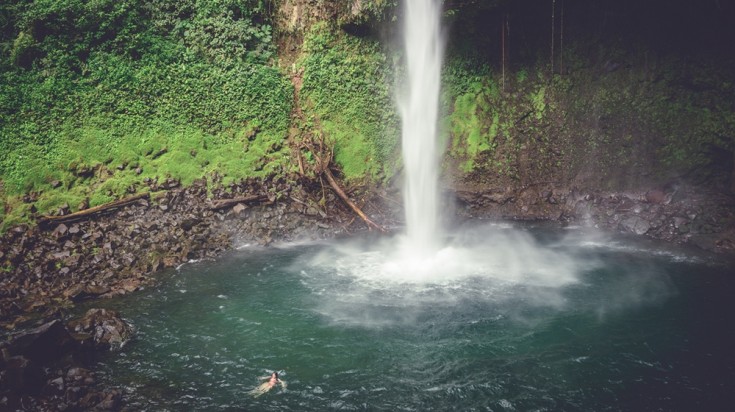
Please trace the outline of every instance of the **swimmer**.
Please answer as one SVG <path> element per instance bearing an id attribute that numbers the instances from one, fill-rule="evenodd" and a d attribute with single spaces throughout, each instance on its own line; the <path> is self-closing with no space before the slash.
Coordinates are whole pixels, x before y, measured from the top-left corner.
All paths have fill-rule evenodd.
<path id="1" fill-rule="evenodd" d="M 268 380 L 257 387 L 250 391 L 250 394 L 255 397 L 258 397 L 269 391 L 269 390 L 278 385 L 280 385 L 284 390 L 286 387 L 286 382 L 280 379 L 277 372 L 274 371 L 270 376 L 261 377 L 260 380 Z"/>

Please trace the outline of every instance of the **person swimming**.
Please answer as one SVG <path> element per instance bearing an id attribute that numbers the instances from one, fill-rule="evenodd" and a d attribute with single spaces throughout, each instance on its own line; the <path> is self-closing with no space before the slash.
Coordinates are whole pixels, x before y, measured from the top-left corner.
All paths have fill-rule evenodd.
<path id="1" fill-rule="evenodd" d="M 266 376 L 259 378 L 262 380 L 267 380 L 261 384 L 257 387 L 250 391 L 250 394 L 255 397 L 261 396 L 277 385 L 281 385 L 282 389 L 286 389 L 286 382 L 280 379 L 278 374 L 275 370 L 270 376 Z"/>

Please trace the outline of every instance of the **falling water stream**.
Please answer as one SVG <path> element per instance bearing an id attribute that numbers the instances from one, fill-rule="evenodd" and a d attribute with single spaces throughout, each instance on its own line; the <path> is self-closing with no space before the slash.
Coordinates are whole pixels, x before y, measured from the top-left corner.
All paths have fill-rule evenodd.
<path id="1" fill-rule="evenodd" d="M 406 86 L 401 95 L 405 173 L 406 232 L 393 238 L 360 238 L 347 241 L 237 250 L 214 262 L 195 262 L 168 273 L 158 286 L 129 297 L 108 301 L 107 306 L 120 309 L 137 328 L 138 337 L 121 351 L 99 359 L 98 372 L 106 383 L 124 388 L 132 410 L 171 411 L 314 411 L 347 410 L 405 411 L 452 410 L 536 411 L 669 410 L 723 410 L 735 400 L 735 312 L 732 262 L 715 262 L 709 257 L 633 238 L 615 237 L 580 228 L 567 229 L 474 222 L 441 230 L 438 222 L 436 130 L 442 46 L 439 0 L 407 0 L 405 4 Z M 259 383 L 258 377 L 276 370 L 289 385 L 256 398 L 247 393 Z"/>
<path id="2" fill-rule="evenodd" d="M 407 254 L 422 257 L 433 254 L 439 245 L 437 182 L 437 146 L 436 142 L 443 42 L 441 37 L 440 14 L 440 2 L 436 0 L 407 0 L 405 4 L 405 16 L 403 33 L 407 76 L 406 87 L 402 92 L 400 109 L 402 120 L 402 149 L 406 179 L 404 191 L 404 200 L 407 234 L 404 249 Z"/>

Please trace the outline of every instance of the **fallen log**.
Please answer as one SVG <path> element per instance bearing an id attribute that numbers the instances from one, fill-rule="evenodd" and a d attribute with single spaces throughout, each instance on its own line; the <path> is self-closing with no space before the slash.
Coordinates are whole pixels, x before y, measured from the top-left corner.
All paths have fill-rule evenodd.
<path id="1" fill-rule="evenodd" d="M 349 198 L 346 194 L 337 183 L 329 167 L 324 167 L 323 172 L 332 188 L 338 195 L 355 213 L 359 215 L 368 226 L 369 230 L 376 229 L 381 232 L 387 232 L 384 228 L 374 222 L 353 202 Z"/>
<path id="2" fill-rule="evenodd" d="M 372 221 L 347 195 L 337 182 L 330 169 L 330 166 L 333 156 L 330 150 L 326 148 L 324 143 L 323 138 L 317 142 L 319 150 L 316 150 L 316 145 L 312 138 L 307 142 L 303 142 L 302 145 L 311 151 L 315 155 L 317 163 L 317 173 L 325 176 L 330 186 L 334 191 L 366 224 L 369 230 L 375 229 L 384 233 L 388 231 L 386 229 Z M 300 152 L 299 157 L 300 160 Z"/>
<path id="3" fill-rule="evenodd" d="M 115 201 L 90 208 L 66 215 L 58 216 L 43 216 L 39 219 L 39 223 L 52 222 L 68 222 L 95 215 L 107 211 L 128 205 L 142 199 L 147 199 L 151 195 L 148 193 L 143 193 L 121 199 Z"/>
<path id="4" fill-rule="evenodd" d="M 216 200 L 212 201 L 209 207 L 210 210 L 217 210 L 221 209 L 241 203 L 248 203 L 258 201 L 263 201 L 268 199 L 267 196 L 261 195 L 251 195 L 230 199 L 224 199 Z"/>

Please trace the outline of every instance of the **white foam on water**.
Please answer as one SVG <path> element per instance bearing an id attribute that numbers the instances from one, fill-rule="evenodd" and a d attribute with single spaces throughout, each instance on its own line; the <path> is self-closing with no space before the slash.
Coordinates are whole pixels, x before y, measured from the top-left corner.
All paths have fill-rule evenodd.
<path id="1" fill-rule="evenodd" d="M 523 306 L 561 307 L 565 305 L 564 287 L 578 283 L 581 274 L 595 263 L 578 257 L 568 249 L 543 245 L 527 232 L 515 229 L 500 230 L 496 227 L 484 226 L 457 233 L 432 255 L 407 253 L 404 248 L 407 237 L 402 235 L 368 244 L 359 241 L 344 241 L 325 248 L 315 255 L 305 256 L 294 264 L 292 271 L 300 275 L 302 285 L 311 290 L 317 301 L 315 311 L 334 322 L 366 326 L 383 326 L 416 322 L 428 311 L 441 307 L 449 308 L 465 302 L 522 302 Z M 497 317 L 498 313 L 487 313 L 492 317 Z"/>

